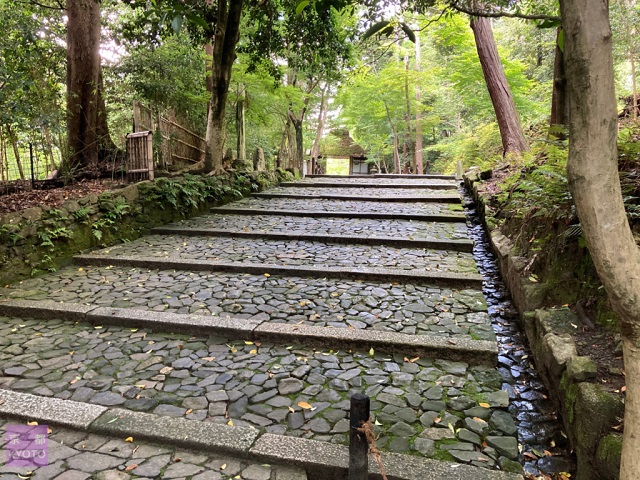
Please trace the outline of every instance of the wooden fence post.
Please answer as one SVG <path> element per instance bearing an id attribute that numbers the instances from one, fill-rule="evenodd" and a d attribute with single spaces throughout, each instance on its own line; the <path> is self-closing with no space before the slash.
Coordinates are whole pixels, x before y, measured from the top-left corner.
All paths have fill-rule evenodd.
<path id="1" fill-rule="evenodd" d="M 370 398 L 360 393 L 355 393 L 350 400 L 350 431 L 349 454 L 349 467 L 348 480 L 368 480 L 368 455 L 369 447 L 366 436 L 364 433 L 358 431 L 362 424 L 368 422 L 370 417 Z"/>

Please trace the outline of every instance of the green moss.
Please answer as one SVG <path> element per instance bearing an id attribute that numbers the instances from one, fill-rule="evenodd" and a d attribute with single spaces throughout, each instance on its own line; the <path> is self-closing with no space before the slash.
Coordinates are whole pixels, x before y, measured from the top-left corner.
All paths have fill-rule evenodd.
<path id="1" fill-rule="evenodd" d="M 601 439 L 596 453 L 597 459 L 605 464 L 612 462 L 617 462 L 619 464 L 622 451 L 622 435 L 610 434 Z"/>

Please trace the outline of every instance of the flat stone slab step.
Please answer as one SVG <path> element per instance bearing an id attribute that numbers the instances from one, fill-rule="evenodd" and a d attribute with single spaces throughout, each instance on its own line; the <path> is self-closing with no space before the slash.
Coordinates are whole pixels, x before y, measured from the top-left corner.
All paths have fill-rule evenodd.
<path id="1" fill-rule="evenodd" d="M 85 303 L 94 306 L 148 310 L 186 314 L 228 316 L 266 322 L 336 328 L 369 329 L 413 335 L 434 335 L 452 339 L 463 338 L 494 341 L 495 337 L 482 291 L 474 289 L 454 289 L 430 285 L 396 284 L 389 282 L 343 280 L 303 277 L 283 277 L 266 272 L 262 275 L 196 272 L 181 270 L 154 270 L 116 266 L 112 267 L 69 267 L 43 277 L 28 279 L 13 287 L 0 290 L 0 298 L 23 300 L 50 300 L 58 302 Z"/>
<path id="2" fill-rule="evenodd" d="M 245 215 L 257 216 L 255 215 L 312 217 L 313 218 L 353 218 L 376 219 L 391 219 L 414 220 L 428 222 L 455 222 L 462 223 L 466 221 L 466 217 L 463 215 L 445 214 L 399 213 L 345 211 L 307 210 L 287 210 L 252 208 L 226 207 L 215 207 L 210 210 L 216 214 Z"/>
<path id="3" fill-rule="evenodd" d="M 420 456 L 437 456 L 453 447 L 444 444 L 457 443 L 453 450 L 475 454 L 467 460 L 493 468 L 502 456 L 518 458 L 517 441 L 507 420 L 508 394 L 500 389 L 502 380 L 494 366 L 471 366 L 466 363 L 365 352 L 316 350 L 300 345 L 236 340 L 220 337 L 194 337 L 182 334 L 164 335 L 135 328 L 93 325 L 60 321 L 4 318 L 0 326 L 0 385 L 6 390 L 52 398 L 56 408 L 48 409 L 46 401 L 36 406 L 35 398 L 17 414 L 24 419 L 35 409 L 55 419 L 74 421 L 67 401 L 79 402 L 87 414 L 82 423 L 94 432 L 123 438 L 140 436 L 157 441 L 170 439 L 182 447 L 203 448 L 249 458 L 258 437 L 266 433 L 344 444 L 348 441 L 348 398 L 357 391 L 370 395 L 377 446 L 384 452 L 409 453 Z M 0 412 L 15 411 L 17 404 L 3 397 Z M 482 446 L 482 440 L 505 446 L 499 452 Z M 456 437 L 455 429 L 464 428 L 475 435 Z"/>
<path id="4" fill-rule="evenodd" d="M 365 182 L 369 179 L 403 179 L 419 181 L 426 179 L 428 180 L 435 179 L 456 180 L 456 176 L 452 175 L 428 174 L 419 175 L 409 174 L 381 174 L 359 175 L 333 175 L 309 174 L 304 177 L 311 179 L 320 178 L 336 178 L 345 181 Z"/>
<path id="5" fill-rule="evenodd" d="M 48 460 L 45 465 L 17 467 L 0 466 L 0 477 L 9 480 L 27 478 L 41 479 L 86 478 L 90 477 L 100 480 L 119 479 L 126 480 L 132 475 L 142 478 L 158 478 L 164 471 L 164 478 L 189 477 L 195 480 L 216 479 L 220 480 L 236 478 L 242 480 L 269 479 L 308 480 L 304 468 L 274 464 L 270 465 L 263 461 L 243 459 L 221 453 L 190 451 L 170 445 L 172 438 L 166 439 L 164 445 L 140 440 L 148 434 L 138 431 L 142 435 L 100 435 L 92 432 L 98 431 L 98 423 L 94 429 L 76 430 L 56 426 L 48 436 L 47 441 Z M 0 420 L 0 434 L 4 440 L 8 428 L 14 429 L 16 425 L 27 427 L 14 417 L 10 420 L 5 418 Z M 17 393 L 5 392 L 4 397 L 28 401 L 34 396 Z M 72 408 L 83 409 L 83 403 L 64 401 Z M 30 418 L 39 422 L 41 426 L 48 425 L 42 417 L 34 416 Z M 46 407 L 52 405 L 48 398 L 36 397 Z M 132 436 L 133 442 L 124 441 L 127 436 Z M 20 412 L 16 409 L 12 414 Z"/>
<path id="6" fill-rule="evenodd" d="M 293 266 L 278 264 L 220 261 L 201 259 L 189 259 L 172 257 L 156 258 L 140 255 L 133 256 L 121 255 L 106 255 L 78 255 L 73 257 L 74 264 L 85 266 L 114 266 L 144 268 L 161 270 L 210 271 L 254 274 L 259 275 L 267 273 L 283 276 L 348 279 L 372 280 L 394 282 L 408 282 L 426 284 L 437 286 L 481 288 L 483 279 L 481 275 L 472 273 L 444 272 L 432 271 L 424 269 L 417 269 L 407 270 L 384 267 L 340 267 L 305 265 L 297 265 Z"/>
<path id="7" fill-rule="evenodd" d="M 395 238 L 399 241 L 433 241 L 444 242 L 453 241 L 462 245 L 473 245 L 468 236 L 466 223 L 458 222 L 451 223 L 439 222 L 421 222 L 409 220 L 370 218 L 307 217 L 280 215 L 261 215 L 256 212 L 250 212 L 254 215 L 244 215 L 214 214 L 204 215 L 172 224 L 168 226 L 189 229 L 210 229 L 268 233 L 303 234 L 320 235 L 334 237 L 346 237 Z"/>
<path id="8" fill-rule="evenodd" d="M 335 197 L 339 199 L 343 198 L 356 200 L 360 198 L 380 198 L 397 199 L 397 201 L 406 201 L 406 199 L 416 199 L 416 201 L 433 201 L 440 198 L 445 199 L 445 203 L 455 202 L 460 203 L 461 201 L 460 193 L 455 187 L 448 190 L 406 189 L 399 189 L 385 188 L 381 189 L 369 188 L 361 188 L 356 184 L 348 187 L 332 188 L 315 187 L 311 186 L 307 187 L 276 187 L 264 192 L 253 195 L 267 195 L 271 194 L 292 195 L 316 196 L 325 197 L 329 199 Z"/>
<path id="9" fill-rule="evenodd" d="M 189 228 L 165 226 L 154 228 L 152 232 L 162 236 L 175 235 L 186 237 L 206 237 L 231 238 L 237 239 L 241 238 L 265 240 L 277 240 L 289 242 L 307 242 L 354 245 L 382 245 L 397 248 L 408 248 L 412 249 L 419 248 L 429 249 L 437 251 L 448 251 L 449 255 L 452 251 L 469 253 L 473 252 L 473 242 L 469 240 L 415 240 L 392 237 L 359 236 L 351 235 L 332 236 L 328 235 L 318 235 L 301 232 L 273 232 L 261 230 L 255 231 L 214 229 L 208 228 Z"/>
<path id="10" fill-rule="evenodd" d="M 81 479 L 93 473 L 97 479 L 123 478 L 121 470 L 125 470 L 136 476 L 156 477 L 163 471 L 165 478 L 190 477 L 194 480 L 216 479 L 267 480 L 306 480 L 308 470 L 314 478 L 336 480 L 344 478 L 348 465 L 348 447 L 311 440 L 265 433 L 259 436 L 249 448 L 241 447 L 241 455 L 232 456 L 222 453 L 193 427 L 202 428 L 201 424 L 187 420 L 133 412 L 122 409 L 112 409 L 99 415 L 84 429 L 55 428 L 48 436 L 49 467 L 13 469 L 9 467 L 0 467 L 0 473 L 9 478 L 11 473 L 26 475 L 28 470 L 34 470 L 35 478 L 51 478 L 65 471 Z M 408 455 L 383 453 L 383 463 L 387 474 L 398 480 L 509 480 L 523 479 L 521 476 L 472 466 L 434 460 Z M 0 397 L 15 406 L 22 402 L 29 404 L 39 401 L 47 408 L 51 403 L 51 399 L 10 391 L 2 391 Z M 205 434 L 216 433 L 227 439 L 235 434 L 244 433 L 238 427 L 209 425 L 205 429 Z M 19 408 L 4 408 L 8 418 L 24 418 Z M 188 451 L 176 447 L 176 441 L 189 441 Z M 81 403 L 67 400 L 68 409 L 83 408 Z M 3 434 L 11 420 L 0 420 L 0 430 Z M 378 473 L 377 465 L 370 459 L 369 472 Z M 28 418 L 43 424 L 42 418 L 36 415 Z M 150 443 L 142 439 L 150 439 L 159 443 Z M 124 441 L 130 436 L 134 442 Z"/>
<path id="11" fill-rule="evenodd" d="M 251 197 L 262 198 L 297 199 L 341 200 L 345 201 L 397 203 L 445 203 L 460 204 L 460 197 L 457 195 L 425 196 L 388 196 L 384 197 L 370 196 L 362 196 L 351 194 L 346 195 L 332 194 L 307 194 L 303 192 L 287 194 L 287 193 L 270 192 L 268 193 L 253 193 Z"/>
<path id="12" fill-rule="evenodd" d="M 358 188 L 373 188 L 396 189 L 420 189 L 443 190 L 455 189 L 458 185 L 454 182 L 444 181 L 437 182 L 431 181 L 428 183 L 390 183 L 377 181 L 375 182 L 357 182 Z M 292 182 L 282 182 L 279 186 L 284 188 L 291 187 L 306 187 L 353 188 L 353 183 L 337 181 L 294 181 Z"/>
<path id="13" fill-rule="evenodd" d="M 289 210 L 335 212 L 374 213 L 397 214 L 442 215 L 453 215 L 462 216 L 462 206 L 444 203 L 433 203 L 421 202 L 415 203 L 393 202 L 383 203 L 340 200 L 311 199 L 271 198 L 255 197 L 251 197 L 235 202 L 225 208 L 244 208 L 268 210 Z"/>
<path id="14" fill-rule="evenodd" d="M 316 348 L 368 351 L 372 348 L 379 352 L 392 355 L 397 353 L 410 357 L 428 357 L 467 362 L 474 365 L 495 365 L 497 360 L 497 346 L 495 342 L 460 338 L 453 340 L 441 336 L 411 335 L 373 330 L 360 330 L 344 328 L 333 328 L 275 323 L 241 318 L 184 314 L 129 309 L 97 307 L 86 305 L 48 301 L 1 300 L 0 305 L 0 316 L 42 319 L 63 318 L 68 321 L 91 323 L 95 326 L 111 325 L 146 328 L 156 333 L 180 332 L 185 334 L 222 336 L 232 339 L 247 339 L 255 341 L 271 341 L 277 344 L 288 342 Z"/>
<path id="15" fill-rule="evenodd" d="M 291 267 L 300 266 L 354 268 L 387 268 L 406 271 L 423 270 L 427 273 L 437 273 L 442 272 L 466 274 L 477 274 L 476 263 L 471 253 L 419 248 L 402 248 L 397 245 L 346 245 L 337 243 L 298 240 L 290 236 L 279 239 L 235 237 L 221 237 L 184 235 L 180 229 L 170 230 L 171 235 L 149 235 L 134 241 L 92 252 L 91 258 L 96 256 L 111 257 L 138 257 L 173 260 L 199 260 L 211 262 L 283 265 Z"/>

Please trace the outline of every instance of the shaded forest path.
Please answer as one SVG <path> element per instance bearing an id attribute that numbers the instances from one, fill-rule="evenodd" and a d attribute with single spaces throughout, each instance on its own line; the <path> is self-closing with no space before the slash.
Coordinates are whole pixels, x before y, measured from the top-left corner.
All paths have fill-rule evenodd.
<path id="1" fill-rule="evenodd" d="M 126 473 L 143 477 L 279 479 L 334 478 L 345 468 L 350 394 L 362 392 L 370 396 L 375 434 L 388 473 L 398 479 L 502 479 L 521 478 L 497 470 L 513 468 L 519 454 L 515 423 L 507 410 L 509 399 L 496 368 L 498 349 L 474 260 L 456 181 L 451 177 L 390 175 L 362 177 L 315 177 L 279 187 L 213 210 L 210 214 L 163 227 L 138 240 L 76 257 L 74 266 L 3 289 L 0 294 L 0 416 L 19 417 L 62 426 L 52 434 L 75 439 L 56 460 L 59 470 L 70 469 L 92 473 L 138 465 Z M 173 446 L 169 448 L 146 445 L 141 453 L 123 439 L 131 437 Z M 262 466 L 266 464 L 303 466 L 304 470 Z M 85 463 L 74 458 L 91 453 Z M 13 470 L 0 466 L 0 475 Z"/>

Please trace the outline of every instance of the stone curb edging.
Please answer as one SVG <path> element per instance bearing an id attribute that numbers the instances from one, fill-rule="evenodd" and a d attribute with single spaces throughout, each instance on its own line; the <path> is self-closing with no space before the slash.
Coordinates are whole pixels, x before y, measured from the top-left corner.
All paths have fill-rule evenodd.
<path id="1" fill-rule="evenodd" d="M 293 232 L 288 233 L 272 232 L 248 232 L 241 230 L 225 230 L 201 228 L 166 227 L 158 227 L 151 230 L 155 234 L 170 235 L 179 234 L 187 236 L 208 236 L 231 237 L 257 238 L 281 240 L 293 240 L 347 244 L 378 245 L 386 245 L 398 248 L 425 248 L 439 250 L 447 250 L 471 253 L 473 249 L 473 242 L 469 240 L 412 240 L 404 238 L 383 237 L 343 236 L 322 235 Z"/>
<path id="2" fill-rule="evenodd" d="M 259 437 L 250 452 L 253 456 L 268 462 L 287 463 L 304 467 L 311 479 L 344 479 L 348 469 L 348 447 L 319 441 L 265 433 Z M 393 480 L 517 480 L 522 480 L 523 476 L 471 466 L 423 458 L 416 456 L 382 452 L 382 460 L 387 476 Z M 378 478 L 379 469 L 377 463 L 369 456 L 369 474 Z M 312 472 L 321 469 L 321 475 L 314 476 Z"/>
<path id="3" fill-rule="evenodd" d="M 309 266 L 291 266 L 272 264 L 262 264 L 238 262 L 221 262 L 215 261 L 172 258 L 153 258 L 137 256 L 112 256 L 87 254 L 74 256 L 73 261 L 75 265 L 90 266 L 122 266 L 163 270 L 217 271 L 222 272 L 245 273 L 260 275 L 265 273 L 288 276 L 323 278 L 328 277 L 392 281 L 427 282 L 432 285 L 476 287 L 480 288 L 482 284 L 482 276 L 478 274 L 465 274 L 444 272 L 432 273 L 422 269 L 406 270 L 379 268 L 321 267 Z"/>
<path id="4" fill-rule="evenodd" d="M 262 434 L 256 429 L 248 427 L 230 426 L 132 411 L 116 408 L 111 409 L 91 404 L 38 396 L 7 390 L 0 390 L 0 414 L 9 417 L 51 424 L 102 435 L 108 435 L 120 438 L 132 437 L 162 444 L 168 444 L 214 453 L 218 452 L 256 461 L 266 461 L 279 465 L 293 465 L 307 469 L 311 479 L 335 480 L 344 478 L 348 467 L 348 447 L 319 441 L 266 433 Z M 400 454 L 383 453 L 383 463 L 389 478 L 397 480 L 489 480 L 522 480 L 522 476 L 465 465 Z M 379 471 L 374 461 L 370 458 L 370 470 L 374 475 Z"/>
<path id="5" fill-rule="evenodd" d="M 412 220 L 430 222 L 455 223 L 465 223 L 467 218 L 463 215 L 443 214 L 426 214 L 369 212 L 335 211 L 288 210 L 258 209 L 244 208 L 222 207 L 214 207 L 210 211 L 215 214 L 236 215 L 249 215 L 253 216 L 258 215 L 287 216 L 321 218 L 351 218 L 374 219 L 403 220 Z"/>
<path id="6" fill-rule="evenodd" d="M 49 301 L 0 300 L 0 315 L 47 319 L 63 317 L 96 325 L 115 325 L 131 327 L 148 328 L 154 331 L 164 331 L 196 334 L 217 335 L 242 340 L 263 340 L 299 342 L 306 345 L 337 349 L 352 349 L 368 351 L 372 346 L 379 352 L 388 354 L 401 353 L 405 355 L 427 357 L 435 356 L 454 361 L 462 361 L 475 365 L 495 365 L 498 353 L 497 343 L 491 341 L 444 337 L 432 335 L 413 335 L 391 332 L 285 324 L 276 324 L 229 317 L 177 314 L 173 313 L 104 307 L 94 307 Z"/>
<path id="7" fill-rule="evenodd" d="M 315 195 L 294 194 L 272 193 L 252 193 L 250 197 L 272 199 L 272 198 L 326 200 L 356 201 L 365 202 L 375 202 L 414 203 L 435 203 L 460 204 L 460 199 L 459 195 L 446 195 L 426 197 L 413 196 L 393 197 L 381 197 L 331 194 Z"/>
<path id="8" fill-rule="evenodd" d="M 361 183 L 357 184 L 353 183 L 327 182 L 297 182 L 282 182 L 279 186 L 284 188 L 291 187 L 327 188 L 372 188 L 395 189 L 419 189 L 442 190 L 452 190 L 457 189 L 458 184 L 455 182 L 445 184 L 421 183 L 411 184 L 373 183 Z"/>

